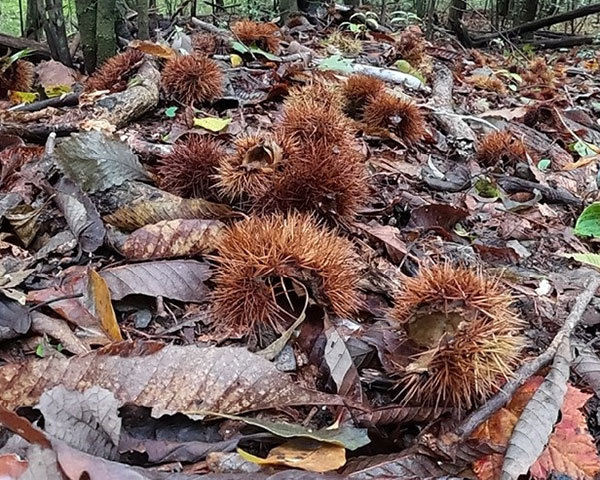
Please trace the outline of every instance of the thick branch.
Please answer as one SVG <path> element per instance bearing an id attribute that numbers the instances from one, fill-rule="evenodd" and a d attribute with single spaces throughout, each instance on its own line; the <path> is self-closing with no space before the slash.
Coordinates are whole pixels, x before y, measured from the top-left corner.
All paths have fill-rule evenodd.
<path id="1" fill-rule="evenodd" d="M 51 59 L 51 55 L 47 46 L 40 42 L 31 39 L 16 37 L 0 33 L 0 47 L 4 47 L 14 51 L 28 49 L 32 50 L 32 56 L 41 59 Z"/>

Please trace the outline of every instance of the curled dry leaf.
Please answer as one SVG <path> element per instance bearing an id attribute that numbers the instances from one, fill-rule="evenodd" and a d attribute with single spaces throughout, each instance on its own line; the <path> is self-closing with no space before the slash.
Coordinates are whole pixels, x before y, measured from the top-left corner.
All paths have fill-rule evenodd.
<path id="1" fill-rule="evenodd" d="M 177 54 L 173 49 L 165 45 L 149 41 L 141 40 L 136 39 L 129 43 L 129 47 L 140 51 L 158 58 L 167 59 L 175 58 Z"/>
<path id="2" fill-rule="evenodd" d="M 148 225 L 137 230 L 128 236 L 121 248 L 121 254 L 130 259 L 143 260 L 190 256 L 205 254 L 215 250 L 219 242 L 225 224 L 216 220 L 188 220 L 180 219 L 169 221 L 162 221 L 152 225 Z"/>
<path id="3" fill-rule="evenodd" d="M 210 202 L 203 199 L 184 199 L 174 196 L 170 196 L 166 199 L 144 201 L 121 208 L 113 213 L 104 217 L 105 222 L 124 230 L 131 231 L 145 226 L 163 221 L 183 219 L 217 219 L 242 217 L 240 213 L 236 213 L 227 205 Z"/>
<path id="4" fill-rule="evenodd" d="M 374 480 L 382 478 L 393 478 L 397 480 L 409 480 L 435 478 L 457 473 L 462 469 L 457 465 L 450 465 L 439 462 L 423 454 L 411 452 L 406 453 L 377 455 L 366 457 L 357 457 L 348 461 L 342 472 L 347 478 L 355 480 Z"/>
<path id="5" fill-rule="evenodd" d="M 211 274 L 207 264 L 192 260 L 174 260 L 170 261 L 159 261 L 125 265 L 106 269 L 100 272 L 107 284 L 112 298 L 119 301 L 128 295 L 139 294 L 154 297 L 162 296 L 168 298 L 188 302 L 201 302 L 205 300 L 209 292 L 205 282 L 210 278 Z"/>
<path id="6" fill-rule="evenodd" d="M 0 402 L 8 408 L 35 405 L 43 392 L 60 384 L 70 390 L 82 391 L 93 385 L 110 390 L 121 404 L 128 403 L 152 408 L 154 416 L 169 412 L 211 411 L 221 413 L 236 413 L 289 406 L 322 404 L 343 405 L 345 401 L 340 397 L 302 388 L 268 361 L 242 348 L 219 347 L 167 346 L 155 342 L 118 343 L 82 356 L 67 358 L 53 357 L 0 367 Z"/>

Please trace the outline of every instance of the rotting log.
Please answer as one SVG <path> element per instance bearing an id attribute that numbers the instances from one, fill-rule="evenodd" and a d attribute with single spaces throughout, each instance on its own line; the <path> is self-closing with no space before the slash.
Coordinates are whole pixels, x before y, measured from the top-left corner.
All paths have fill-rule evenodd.
<path id="1" fill-rule="evenodd" d="M 452 103 L 454 82 L 452 73 L 446 65 L 437 62 L 432 77 L 433 84 L 432 91 L 432 96 L 429 104 L 432 110 L 432 116 L 440 126 L 444 133 L 458 139 L 463 139 L 476 143 L 476 135 L 468 124 L 458 115 L 454 111 Z"/>
<path id="2" fill-rule="evenodd" d="M 9 49 L 13 52 L 26 49 L 30 49 L 32 52 L 30 56 L 35 60 L 47 60 L 51 59 L 51 54 L 49 48 L 44 44 L 35 40 L 31 39 L 16 37 L 0 33 L 0 48 Z"/>

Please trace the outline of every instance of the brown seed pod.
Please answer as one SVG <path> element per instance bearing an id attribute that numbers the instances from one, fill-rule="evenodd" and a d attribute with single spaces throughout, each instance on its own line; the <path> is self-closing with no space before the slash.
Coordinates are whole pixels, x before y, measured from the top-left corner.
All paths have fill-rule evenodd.
<path id="1" fill-rule="evenodd" d="M 522 334 L 523 323 L 511 306 L 513 297 L 499 283 L 499 279 L 487 277 L 480 271 L 445 264 L 422 269 L 418 276 L 406 279 L 402 289 L 395 297 L 395 305 L 390 314 L 390 320 L 406 340 L 406 347 L 415 353 L 410 359 L 408 364 L 398 366 L 403 389 L 402 394 L 404 403 L 414 402 L 419 405 L 445 406 L 462 410 L 471 408 L 484 402 L 488 396 L 497 390 L 502 381 L 512 375 L 519 359 L 525 340 Z"/>
<path id="2" fill-rule="evenodd" d="M 426 43 L 421 32 L 418 27 L 414 28 L 408 28 L 401 34 L 395 46 L 398 53 L 399 58 L 408 62 L 415 68 L 417 68 L 425 61 L 426 51 L 425 53 Z"/>
<path id="3" fill-rule="evenodd" d="M 268 135 L 250 135 L 236 140 L 234 153 L 224 158 L 217 169 L 216 185 L 223 197 L 243 203 L 255 204 L 266 195 L 272 191 L 275 173 L 282 167 L 286 147 L 285 142 Z"/>
<path id="4" fill-rule="evenodd" d="M 527 70 L 522 73 L 521 76 L 523 80 L 526 84 L 533 85 L 546 86 L 551 84 L 555 77 L 554 71 L 549 66 L 544 58 L 539 57 L 532 60 L 529 64 Z"/>
<path id="5" fill-rule="evenodd" d="M 356 313 L 360 306 L 358 287 L 359 280 L 357 259 L 351 242 L 321 225 L 312 217 L 295 213 L 287 215 L 274 215 L 263 217 L 253 217 L 235 224 L 228 229 L 219 246 L 219 264 L 214 280 L 216 285 L 212 300 L 212 310 L 217 320 L 216 325 L 224 332 L 261 339 L 264 332 L 281 332 L 289 325 L 290 315 L 297 317 L 302 312 L 306 299 L 300 297 L 304 291 L 323 306 L 344 317 Z"/>
<path id="6" fill-rule="evenodd" d="M 134 49 L 130 49 L 108 59 L 85 82 L 85 91 L 89 92 L 93 91 L 108 90 L 112 93 L 122 91 L 126 89 L 129 78 L 134 74 L 145 55 L 141 51 Z"/>
<path id="7" fill-rule="evenodd" d="M 183 140 L 178 140 L 174 145 L 171 153 L 160 159 L 157 169 L 157 183 L 161 189 L 184 198 L 199 197 L 213 200 L 216 196 L 214 188 L 214 178 L 217 167 L 225 156 L 225 151 L 221 143 L 209 136 L 203 135 L 190 134 Z"/>
<path id="8" fill-rule="evenodd" d="M 342 110 L 341 97 L 333 94 L 319 98 L 318 92 L 321 87 L 306 87 L 292 93 L 284 104 L 283 118 L 281 124 L 281 134 L 290 141 L 303 145 L 308 143 L 343 144 L 353 143 L 356 130 L 352 121 L 344 115 Z"/>
<path id="9" fill-rule="evenodd" d="M 273 23 L 260 23 L 249 20 L 243 20 L 235 22 L 231 27 L 232 32 L 240 41 L 249 46 L 254 46 L 273 53 L 277 53 L 279 48 L 280 38 L 279 28 Z"/>
<path id="10" fill-rule="evenodd" d="M 523 162 L 527 160 L 528 151 L 522 141 L 516 138 L 510 133 L 505 131 L 487 133 L 482 139 L 477 148 L 477 161 L 481 164 L 487 167 L 492 167 L 498 165 L 513 166 L 520 162 Z"/>
<path id="11" fill-rule="evenodd" d="M 4 72 L 0 73 L 0 90 L 1 94 L 6 94 L 6 91 L 11 91 L 26 92 L 30 91 L 33 86 L 34 78 L 34 67 L 32 63 L 22 60 L 17 60 L 10 65 Z"/>
<path id="12" fill-rule="evenodd" d="M 379 94 L 366 105 L 362 119 L 367 128 L 375 130 L 380 129 L 388 129 L 404 141 L 411 143 L 421 139 L 425 130 L 425 121 L 421 112 L 415 103 L 411 101 L 402 99 L 385 92 Z"/>
<path id="13" fill-rule="evenodd" d="M 331 218 L 341 217 L 351 219 L 357 214 L 358 210 L 366 204 L 369 193 L 367 172 L 360 152 L 355 149 L 353 144 L 336 145 L 323 142 L 310 143 L 310 141 L 294 151 L 286 161 L 282 171 L 276 175 L 272 194 L 266 197 L 263 204 L 267 210 L 272 209 L 283 211 L 293 209 L 306 212 L 317 212 L 323 216 Z"/>
<path id="14" fill-rule="evenodd" d="M 346 100 L 346 111 L 351 117 L 356 118 L 360 116 L 363 112 L 366 104 L 374 99 L 378 95 L 385 92 L 385 83 L 381 80 L 373 76 L 361 74 L 354 74 L 349 77 L 346 83 L 343 87 L 343 93 Z"/>
<path id="15" fill-rule="evenodd" d="M 162 73 L 162 86 L 169 96 L 187 105 L 211 101 L 220 96 L 224 90 L 223 84 L 224 78 L 223 74 L 217 63 L 206 56 L 190 55 L 182 55 L 168 61 L 165 66 Z"/>

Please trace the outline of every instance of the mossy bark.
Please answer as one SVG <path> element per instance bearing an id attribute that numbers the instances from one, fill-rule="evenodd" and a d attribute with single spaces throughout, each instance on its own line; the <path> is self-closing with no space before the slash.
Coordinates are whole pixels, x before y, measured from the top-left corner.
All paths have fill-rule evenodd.
<path id="1" fill-rule="evenodd" d="M 96 24 L 96 41 L 97 47 L 96 51 L 97 65 L 101 65 L 105 60 L 115 55 L 117 50 L 115 25 L 116 21 L 116 0 L 98 0 Z"/>
<path id="2" fill-rule="evenodd" d="M 81 39 L 84 58 L 84 65 L 87 73 L 91 73 L 95 70 L 97 62 L 96 26 L 97 10 L 97 4 L 98 0 L 75 0 L 78 23 L 78 27 Z"/>

